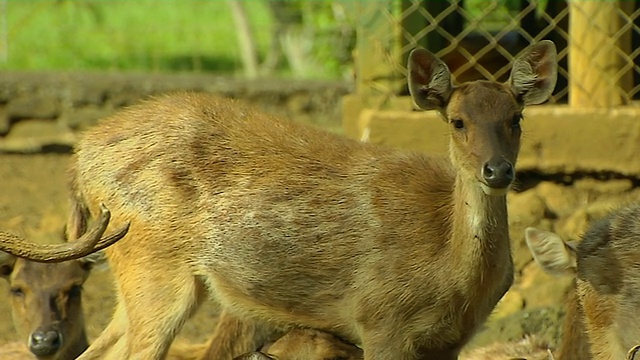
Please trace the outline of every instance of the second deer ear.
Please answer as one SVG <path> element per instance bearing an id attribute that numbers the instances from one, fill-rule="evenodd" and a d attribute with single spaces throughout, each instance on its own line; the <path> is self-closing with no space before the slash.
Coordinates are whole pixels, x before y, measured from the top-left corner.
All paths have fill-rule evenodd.
<path id="1" fill-rule="evenodd" d="M 414 102 L 423 110 L 444 109 L 449 99 L 453 88 L 450 71 L 445 63 L 427 50 L 423 49 L 415 49 L 409 54 L 408 69 L 408 83 L 410 93 Z"/>
<path id="2" fill-rule="evenodd" d="M 17 259 L 16 257 L 7 253 L 3 251 L 0 251 L 0 277 L 7 277 L 12 273 L 15 263 Z"/>
<path id="3" fill-rule="evenodd" d="M 80 264 L 82 268 L 88 271 L 95 269 L 101 270 L 107 268 L 108 265 L 107 260 L 103 251 L 100 251 L 87 255 L 77 260 Z"/>
<path id="4" fill-rule="evenodd" d="M 550 274 L 555 276 L 562 275 L 573 275 L 576 273 L 577 263 L 576 253 L 574 247 L 563 241 L 557 234 L 547 231 L 531 227 L 525 229 L 525 238 L 530 251 L 534 259 L 543 270 Z"/>
<path id="5" fill-rule="evenodd" d="M 556 48 L 553 42 L 548 40 L 543 40 L 527 49 L 514 60 L 509 80 L 509 85 L 516 96 L 521 99 L 524 105 L 530 105 L 539 104 L 547 100 L 551 95 L 556 85 L 557 75 L 557 55 Z"/>

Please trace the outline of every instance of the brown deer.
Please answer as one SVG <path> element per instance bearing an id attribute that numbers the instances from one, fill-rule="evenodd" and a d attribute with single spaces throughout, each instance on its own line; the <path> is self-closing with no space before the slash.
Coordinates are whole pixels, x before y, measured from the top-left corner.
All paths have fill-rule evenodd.
<path id="1" fill-rule="evenodd" d="M 555 233 L 534 228 L 526 228 L 526 240 L 535 261 L 547 272 L 553 275 L 566 275 L 575 276 L 575 283 L 570 293 L 567 306 L 568 310 L 563 327 L 563 336 L 558 353 L 558 360 L 578 359 L 582 360 L 595 359 L 602 360 L 633 359 L 635 354 L 634 347 L 640 343 L 640 316 L 638 312 L 640 305 L 640 282 L 636 280 L 640 262 L 640 251 L 635 249 L 640 240 L 640 204 L 633 204 L 622 208 L 606 217 L 592 223 L 578 244 L 563 240 Z"/>
<path id="2" fill-rule="evenodd" d="M 78 239 L 78 243 L 67 243 L 55 245 L 38 245 L 11 234 L 0 231 L 0 245 L 8 249 L 12 254 L 0 250 L 0 276 L 8 280 L 11 290 L 12 317 L 19 336 L 27 342 L 28 348 L 15 344 L 4 347 L 0 352 L 4 358 L 31 358 L 55 360 L 60 359 L 74 359 L 88 347 L 81 304 L 81 288 L 88 275 L 93 264 L 101 255 L 90 255 L 120 240 L 128 232 L 128 223 L 115 232 L 102 238 L 110 219 L 110 212 L 104 205 L 100 204 L 99 222 L 90 229 L 86 229 L 86 222 L 76 223 L 76 229 L 82 231 L 85 235 L 73 234 Z M 47 264 L 29 261 L 18 257 L 28 257 L 42 262 L 61 262 L 59 263 Z M 80 252 L 84 253 L 87 257 L 81 257 Z M 61 260 L 74 260 L 67 262 Z"/>
<path id="3" fill-rule="evenodd" d="M 20 360 L 25 359 L 67 360 L 76 358 L 88 347 L 82 303 L 82 287 L 95 265 L 101 263 L 104 258 L 103 253 L 94 253 L 78 259 L 57 263 L 42 263 L 26 260 L 0 251 L 0 277 L 6 278 L 10 288 L 10 298 L 13 322 L 19 337 L 25 341 L 0 345 L 0 359 Z M 185 342 L 179 342 L 170 348 L 169 360 L 195 360 L 200 358 L 206 349 L 206 344 L 192 344 Z M 17 236 L 13 236 L 17 241 L 26 242 Z"/>
<path id="4" fill-rule="evenodd" d="M 80 359 L 163 359 L 176 333 L 209 291 L 224 309 L 207 355 L 213 359 L 226 359 L 253 350 L 272 336 L 272 327 L 302 326 L 326 330 L 363 347 L 365 360 L 454 359 L 512 283 L 513 273 L 507 219 L 506 194 L 514 179 L 521 132 L 522 107 L 546 101 L 555 86 L 557 62 L 554 43 L 544 40 L 516 57 L 508 83 L 479 81 L 453 86 L 447 65 L 424 49 L 413 50 L 409 62 L 409 84 L 413 100 L 424 110 L 438 109 L 450 126 L 450 149 L 448 158 L 396 150 L 351 140 L 298 123 L 273 118 L 239 102 L 204 94 L 183 93 L 165 96 L 129 108 L 105 120 L 85 134 L 77 145 L 71 180 L 73 202 L 95 214 L 100 200 L 110 205 L 120 221 L 131 220 L 128 236 L 106 250 L 117 284 L 118 302 L 112 321 Z M 73 211 L 70 223 L 83 212 Z"/>
<path id="5" fill-rule="evenodd" d="M 100 253 L 95 253 L 83 258 L 66 262 L 48 264 L 33 262 L 0 252 L 0 275 L 7 280 L 10 286 L 10 299 L 14 324 L 20 338 L 25 340 L 32 358 L 54 360 L 62 360 L 75 359 L 89 346 L 85 331 L 81 300 L 82 285 L 87 278 L 92 267 Z"/>

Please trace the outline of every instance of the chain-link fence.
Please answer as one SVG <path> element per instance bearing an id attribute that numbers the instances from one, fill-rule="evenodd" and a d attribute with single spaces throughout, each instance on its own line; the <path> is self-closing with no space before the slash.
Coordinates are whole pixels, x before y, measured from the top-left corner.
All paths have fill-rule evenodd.
<path id="1" fill-rule="evenodd" d="M 405 64 L 409 52 L 416 46 L 427 48 L 447 62 L 457 82 L 479 79 L 504 80 L 508 78 L 511 62 L 518 53 L 531 43 L 544 39 L 553 40 L 558 48 L 559 78 L 551 103 L 570 103 L 574 105 L 603 107 L 627 104 L 640 96 L 639 46 L 640 42 L 640 7 L 638 1 L 612 1 L 496 0 L 400 0 L 392 1 L 361 2 L 358 7 L 358 43 L 356 55 L 356 71 L 359 91 L 391 96 L 402 95 L 407 90 L 403 79 L 406 74 Z"/>

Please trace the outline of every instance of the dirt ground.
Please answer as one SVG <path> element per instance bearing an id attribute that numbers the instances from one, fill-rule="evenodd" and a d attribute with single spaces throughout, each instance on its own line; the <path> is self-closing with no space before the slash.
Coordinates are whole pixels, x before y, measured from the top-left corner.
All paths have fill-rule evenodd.
<path id="1" fill-rule="evenodd" d="M 532 260 L 524 241 L 524 230 L 528 225 L 554 230 L 566 238 L 577 239 L 589 222 L 623 203 L 640 200 L 640 188 L 636 180 L 593 174 L 596 178 L 575 174 L 563 174 L 553 175 L 519 174 L 521 192 L 509 193 L 509 210 L 513 252 L 517 275 L 515 283 L 498 307 L 485 328 L 474 340 L 472 345 L 477 346 L 499 340 L 515 340 L 528 333 L 540 334 L 553 348 L 558 344 L 560 323 L 564 312 L 562 303 L 571 279 L 557 279 L 544 274 Z M 0 229 L 13 232 L 34 241 L 43 242 L 59 241 L 68 206 L 65 179 L 65 171 L 70 158 L 66 152 L 28 155 L 0 154 Z M 111 278 L 108 270 L 93 272 L 86 284 L 83 297 L 90 340 L 94 339 L 108 323 L 114 303 Z M 208 301 L 186 325 L 180 335 L 192 341 L 204 341 L 215 326 L 216 305 Z M 0 300 L 0 343 L 17 340 L 12 324 L 8 300 Z M 0 281 L 0 299 L 7 299 L 8 287 L 5 281 Z"/>

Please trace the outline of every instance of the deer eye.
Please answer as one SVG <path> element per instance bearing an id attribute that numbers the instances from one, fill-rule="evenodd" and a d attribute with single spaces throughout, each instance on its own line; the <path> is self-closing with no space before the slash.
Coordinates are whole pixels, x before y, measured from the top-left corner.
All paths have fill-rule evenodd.
<path id="1" fill-rule="evenodd" d="M 518 113 L 513 116 L 511 124 L 512 127 L 519 127 L 522 119 L 522 114 Z"/>
<path id="2" fill-rule="evenodd" d="M 453 128 L 459 129 L 459 130 L 464 128 L 464 124 L 463 120 L 459 119 L 453 119 L 452 121 L 451 119 L 451 124 L 455 127 Z"/>
<path id="3" fill-rule="evenodd" d="M 10 290 L 11 295 L 18 297 L 19 296 L 23 296 L 24 294 L 24 292 L 22 288 L 18 287 L 12 287 Z"/>
<path id="4" fill-rule="evenodd" d="M 74 285 L 68 290 L 67 295 L 70 297 L 74 297 L 79 296 L 81 295 L 82 287 L 83 286 L 78 285 Z"/>

